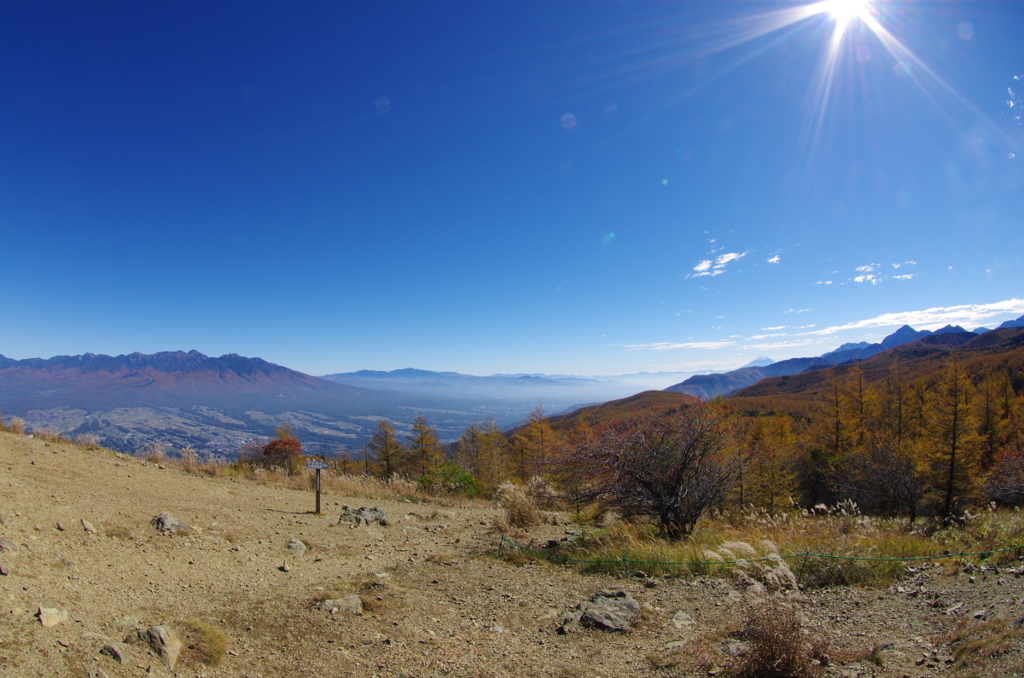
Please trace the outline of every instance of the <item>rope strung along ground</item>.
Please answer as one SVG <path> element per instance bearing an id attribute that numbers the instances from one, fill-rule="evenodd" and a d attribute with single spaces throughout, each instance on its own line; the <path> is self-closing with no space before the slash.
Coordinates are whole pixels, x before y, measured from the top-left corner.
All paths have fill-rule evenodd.
<path id="1" fill-rule="evenodd" d="M 727 561 L 723 560 L 713 561 L 659 561 L 637 560 L 624 557 L 614 560 L 593 560 L 573 558 L 531 548 L 515 542 L 503 535 L 500 541 L 524 552 L 566 563 L 578 563 L 590 565 L 603 565 L 621 563 L 629 563 L 649 565 L 682 566 L 698 566 L 731 565 L 742 563 L 762 562 L 772 560 L 771 557 Z M 814 557 L 842 560 L 859 561 L 894 562 L 935 560 L 945 558 L 962 558 L 966 556 L 985 556 L 1017 550 L 1024 549 L 1024 544 L 990 551 L 949 553 L 929 556 L 886 557 L 848 556 L 807 552 L 780 556 L 784 560 L 788 559 Z M 571 538 L 559 544 L 556 548 L 572 542 L 583 531 L 581 530 L 573 534 Z"/>

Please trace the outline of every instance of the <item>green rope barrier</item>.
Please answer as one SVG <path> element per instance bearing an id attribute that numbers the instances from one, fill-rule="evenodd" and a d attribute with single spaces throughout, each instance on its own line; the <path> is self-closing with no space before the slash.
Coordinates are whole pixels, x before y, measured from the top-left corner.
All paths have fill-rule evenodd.
<path id="1" fill-rule="evenodd" d="M 564 562 L 580 563 L 592 565 L 601 565 L 630 563 L 642 565 L 686 566 L 734 565 L 741 562 L 750 563 L 770 561 L 773 557 L 727 561 L 651 561 L 630 559 L 624 556 L 616 560 L 590 560 L 573 558 L 540 551 L 514 542 L 503 535 L 500 540 L 520 550 L 543 557 Z M 961 558 L 965 556 L 984 556 L 1024 549 L 1024 544 L 990 551 L 950 553 L 931 556 L 914 556 L 885 558 L 881 557 L 853 556 L 846 556 L 805 552 L 776 557 L 784 559 L 815 557 L 831 559 L 858 561 L 889 562 L 899 562 L 933 560 L 945 558 Z M 571 541 L 571 539 L 559 544 L 557 548 Z M 580 534 L 581 530 L 574 534 L 573 538 Z"/>

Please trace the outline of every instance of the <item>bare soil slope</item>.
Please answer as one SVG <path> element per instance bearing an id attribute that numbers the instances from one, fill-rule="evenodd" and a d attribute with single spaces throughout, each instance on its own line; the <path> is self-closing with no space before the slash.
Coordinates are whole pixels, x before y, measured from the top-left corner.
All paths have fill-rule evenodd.
<path id="1" fill-rule="evenodd" d="M 326 516 L 312 516 L 313 494 L 221 478 L 200 478 L 119 455 L 0 433 L 0 595 L 0 676 L 168 676 L 173 674 L 141 643 L 130 644 L 130 658 L 123 664 L 99 652 L 108 641 L 121 641 L 152 625 L 167 624 L 186 644 L 173 676 L 544 676 L 709 675 L 728 662 L 718 643 L 741 624 L 749 604 L 731 579 L 649 579 L 585 575 L 551 565 L 507 562 L 495 557 L 499 540 L 490 527 L 497 509 L 483 503 L 452 506 L 325 497 Z M 830 640 L 833 658 L 825 674 L 897 676 L 960 675 L 948 661 L 954 648 L 937 638 L 953 628 L 962 612 L 1015 620 L 1024 615 L 1024 580 L 1007 572 L 952 576 L 930 567 L 887 591 L 838 589 L 805 593 L 799 605 L 810 633 Z M 590 630 L 563 636 L 556 633 L 562 614 L 600 589 L 623 586 L 645 607 L 629 632 Z M 224 629 L 229 639 L 228 652 L 216 667 L 205 664 L 187 621 L 200 620 Z M 352 527 L 337 523 L 342 504 L 381 506 L 392 523 L 388 526 Z M 318 600 L 359 593 L 366 606 L 363 616 L 317 609 Z M 190 535 L 162 535 L 149 522 L 161 512 L 169 512 L 194 528 Z M 37 616 L 40 605 L 49 601 L 68 611 L 67 621 L 46 629 Z M 530 538 L 541 540 L 565 535 L 564 524 L 535 529 Z M 1006 676 L 1018 642 L 1010 638 L 999 670 Z M 877 646 L 884 666 L 851 657 Z M 310 548 L 300 557 L 286 547 L 290 539 L 302 540 Z M 696 622 L 678 629 L 670 620 L 680 610 Z"/>

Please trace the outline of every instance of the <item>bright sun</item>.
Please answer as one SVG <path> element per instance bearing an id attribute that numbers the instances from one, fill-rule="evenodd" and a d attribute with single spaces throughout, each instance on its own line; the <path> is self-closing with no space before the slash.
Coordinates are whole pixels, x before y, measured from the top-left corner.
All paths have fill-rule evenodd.
<path id="1" fill-rule="evenodd" d="M 866 10 L 870 0 L 825 0 L 824 5 L 824 9 L 840 24 L 845 24 L 854 19 L 862 15 Z"/>

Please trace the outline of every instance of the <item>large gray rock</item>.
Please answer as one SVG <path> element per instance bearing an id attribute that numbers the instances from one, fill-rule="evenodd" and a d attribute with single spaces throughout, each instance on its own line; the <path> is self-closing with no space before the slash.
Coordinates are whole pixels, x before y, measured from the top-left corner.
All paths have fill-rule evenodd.
<path id="1" fill-rule="evenodd" d="M 337 612 L 344 612 L 356 615 L 363 615 L 363 610 L 362 601 L 359 595 L 355 594 L 351 594 L 342 598 L 336 599 L 327 599 L 322 601 L 318 604 L 317 609 L 329 611 L 333 614 Z"/>
<path id="2" fill-rule="evenodd" d="M 181 642 L 170 628 L 166 626 L 161 625 L 159 626 L 150 626 L 146 633 L 146 639 L 153 651 L 161 658 L 171 671 L 173 671 L 179 656 L 182 646 Z"/>
<path id="3" fill-rule="evenodd" d="M 347 506 L 342 506 L 342 513 L 339 519 L 339 524 L 345 522 L 352 523 L 357 526 L 369 525 L 376 523 L 386 527 L 389 523 L 384 510 L 377 507 L 370 508 L 362 507 L 357 509 Z"/>
<path id="4" fill-rule="evenodd" d="M 306 552 L 307 548 L 306 544 L 299 540 L 295 539 L 291 539 L 286 545 L 287 549 L 293 553 L 298 556 L 302 556 Z"/>
<path id="5" fill-rule="evenodd" d="M 186 534 L 190 532 L 190 527 L 169 513 L 163 512 L 151 520 L 151 524 L 157 529 L 162 532 L 172 534 L 182 533 Z"/>
<path id="6" fill-rule="evenodd" d="M 60 624 L 66 621 L 68 617 L 68 612 L 56 604 L 49 602 L 44 602 L 39 606 L 37 615 L 42 625 L 46 628 L 50 628 Z"/>
<path id="7" fill-rule="evenodd" d="M 622 589 L 601 590 L 589 599 L 580 604 L 574 612 L 567 613 L 563 618 L 563 622 L 558 631 L 564 635 L 586 627 L 614 631 L 624 631 L 629 628 L 630 620 L 639 613 L 641 608 L 638 602 Z"/>

